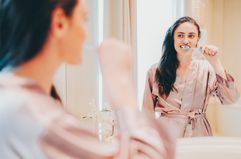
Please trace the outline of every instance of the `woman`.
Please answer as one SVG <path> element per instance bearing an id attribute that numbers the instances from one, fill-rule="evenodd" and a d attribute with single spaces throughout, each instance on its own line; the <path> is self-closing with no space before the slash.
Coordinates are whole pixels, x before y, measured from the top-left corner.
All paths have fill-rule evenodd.
<path id="1" fill-rule="evenodd" d="M 116 143 L 110 144 L 100 143 L 94 134 L 85 125 L 81 125 L 77 119 L 66 112 L 63 108 L 58 100 L 54 100 L 51 96 L 52 79 L 57 68 L 63 63 L 76 64 L 81 63 L 83 43 L 86 35 L 85 22 L 87 12 L 84 0 L 0 0 L 0 70 L 2 70 L 0 76 L 0 149 L 1 158 L 38 158 L 40 159 L 51 158 L 59 159 L 64 158 L 99 158 L 119 158 L 123 159 L 144 157 L 149 158 L 173 158 L 173 143 L 160 123 L 146 116 L 139 120 L 140 114 L 137 110 L 137 101 L 130 78 L 131 54 L 129 48 L 125 45 L 114 40 L 108 40 L 104 42 L 99 49 L 100 64 L 102 68 L 104 82 L 107 83 L 106 90 L 108 90 L 110 103 L 116 111 L 120 126 L 120 134 Z M 125 88 L 125 95 L 121 94 L 124 92 L 119 88 Z"/>
<path id="2" fill-rule="evenodd" d="M 175 22 L 168 30 L 162 46 L 163 54 L 159 63 L 152 66 L 148 72 L 145 89 L 143 105 L 143 109 L 149 110 L 160 116 L 161 120 L 165 121 L 172 127 L 173 131 L 177 137 L 209 136 L 212 135 L 212 131 L 206 116 L 206 109 L 210 97 L 214 92 L 223 104 L 228 104 L 237 101 L 239 95 L 235 86 L 233 77 L 225 71 L 218 57 L 219 53 L 218 49 L 214 46 L 209 45 L 201 46 L 201 51 L 206 60 L 198 60 L 192 59 L 192 52 L 197 46 L 200 36 L 200 28 L 196 21 L 189 17 L 182 17 Z"/>

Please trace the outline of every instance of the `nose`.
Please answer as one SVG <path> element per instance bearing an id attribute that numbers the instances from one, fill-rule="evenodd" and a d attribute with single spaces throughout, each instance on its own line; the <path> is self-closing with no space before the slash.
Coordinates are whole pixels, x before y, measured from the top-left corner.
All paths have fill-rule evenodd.
<path id="1" fill-rule="evenodd" d="M 188 37 L 184 37 L 183 39 L 183 43 L 186 44 L 190 43 L 189 42 L 189 41 Z"/>

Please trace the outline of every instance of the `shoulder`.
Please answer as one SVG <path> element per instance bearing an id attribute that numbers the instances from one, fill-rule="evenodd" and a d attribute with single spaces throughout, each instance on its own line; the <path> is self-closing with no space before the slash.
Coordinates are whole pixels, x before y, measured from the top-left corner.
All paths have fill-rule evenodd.
<path id="1" fill-rule="evenodd" d="M 156 63 L 152 65 L 151 66 L 149 69 L 150 70 L 155 70 L 159 67 L 159 63 Z"/>
<path id="2" fill-rule="evenodd" d="M 148 75 L 153 75 L 151 76 L 155 75 L 157 68 L 158 70 L 159 65 L 160 64 L 156 63 L 152 65 L 151 66 L 148 70 Z"/>
<path id="3" fill-rule="evenodd" d="M 147 80 L 150 82 L 154 82 L 155 80 L 156 70 L 157 70 L 159 65 L 157 64 L 159 63 L 156 63 L 152 65 L 151 66 L 148 70 L 147 73 Z"/>
<path id="4" fill-rule="evenodd" d="M 33 121 L 37 124 L 37 123 L 43 126 L 48 124 L 57 118 L 57 114 L 61 114 L 63 113 L 60 113 L 64 111 L 60 103 L 56 101 L 51 97 L 42 91 L 39 90 L 37 86 L 31 85 L 22 86 L 20 85 L 8 85 L 0 84 L 0 97 L 1 95 L 0 101 L 1 113 L 8 114 L 9 119 L 8 121 L 16 122 L 12 119 L 16 119 L 15 117 L 19 116 L 20 117 L 28 118 Z"/>

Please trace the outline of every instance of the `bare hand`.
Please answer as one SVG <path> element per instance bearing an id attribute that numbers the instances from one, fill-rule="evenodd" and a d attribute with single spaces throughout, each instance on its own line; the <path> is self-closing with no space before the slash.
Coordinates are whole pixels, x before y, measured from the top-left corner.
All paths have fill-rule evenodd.
<path id="1" fill-rule="evenodd" d="M 201 46 L 202 53 L 209 62 L 211 65 L 215 65 L 220 62 L 219 59 L 219 51 L 217 47 L 212 45 L 203 45 L 205 46 Z"/>
<path id="2" fill-rule="evenodd" d="M 201 47 L 202 50 L 202 54 L 203 53 L 205 57 L 209 62 L 212 66 L 217 74 L 218 74 L 225 79 L 226 79 L 226 76 L 224 68 L 222 65 L 222 64 L 219 58 L 219 52 L 217 47 L 215 46 L 210 45 L 206 45 Z"/>
<path id="3" fill-rule="evenodd" d="M 137 105 L 137 98 L 134 89 L 134 84 L 132 78 L 132 67 L 133 59 L 132 55 L 131 50 L 127 45 L 121 42 L 114 39 L 108 39 L 103 42 L 98 49 L 98 52 L 101 69 L 103 77 L 104 89 L 106 91 L 108 99 L 111 105 L 116 107 L 123 106 L 131 106 L 136 107 Z"/>

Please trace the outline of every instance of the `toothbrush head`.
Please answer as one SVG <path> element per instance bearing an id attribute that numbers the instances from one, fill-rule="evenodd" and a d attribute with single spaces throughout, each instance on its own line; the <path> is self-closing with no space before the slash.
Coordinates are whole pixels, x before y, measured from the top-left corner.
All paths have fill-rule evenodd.
<path id="1" fill-rule="evenodd" d="M 179 47 L 185 51 L 188 51 L 191 47 L 187 45 L 182 45 Z"/>

